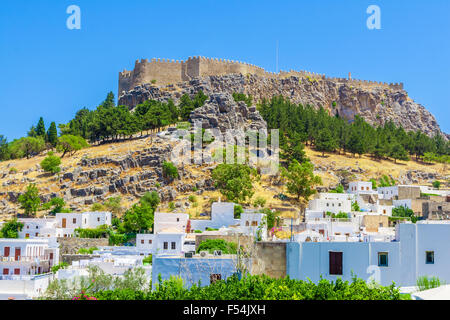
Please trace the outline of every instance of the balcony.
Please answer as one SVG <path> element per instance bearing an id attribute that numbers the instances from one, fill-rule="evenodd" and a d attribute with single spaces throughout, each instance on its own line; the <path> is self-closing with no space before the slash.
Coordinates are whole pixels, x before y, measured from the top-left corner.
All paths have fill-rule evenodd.
<path id="1" fill-rule="evenodd" d="M 41 256 L 20 256 L 16 258 L 15 256 L 3 257 L 5 256 L 0 256 L 0 262 L 39 262 L 48 261 L 50 260 L 48 255 L 45 255 Z"/>

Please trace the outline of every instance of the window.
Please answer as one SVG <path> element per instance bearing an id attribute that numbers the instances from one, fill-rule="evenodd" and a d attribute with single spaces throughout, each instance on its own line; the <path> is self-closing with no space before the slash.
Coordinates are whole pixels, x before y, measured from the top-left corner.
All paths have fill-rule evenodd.
<path id="1" fill-rule="evenodd" d="M 249 226 L 249 221 L 246 221 L 246 226 Z"/>
<path id="2" fill-rule="evenodd" d="M 152 240 L 149 240 L 148 243 L 151 244 L 152 244 Z"/>
<path id="3" fill-rule="evenodd" d="M 329 252 L 329 271 L 330 275 L 342 275 L 342 261 L 343 253 L 341 252 Z"/>
<path id="4" fill-rule="evenodd" d="M 210 274 L 210 282 L 211 284 L 217 282 L 215 281 L 221 280 L 221 274 Z"/>
<path id="5" fill-rule="evenodd" d="M 383 209 L 383 214 L 386 214 L 386 209 Z"/>
<path id="6" fill-rule="evenodd" d="M 434 251 L 426 251 L 426 264 L 434 264 Z"/>
<path id="7" fill-rule="evenodd" d="M 176 242 L 171 242 L 171 249 L 174 250 L 176 249 Z"/>
<path id="8" fill-rule="evenodd" d="M 258 222 L 256 221 L 252 221 L 252 226 L 258 226 Z"/>
<path id="9" fill-rule="evenodd" d="M 366 190 L 369 190 L 369 187 L 366 187 Z"/>
<path id="10" fill-rule="evenodd" d="M 142 244 L 144 244 L 144 240 L 142 238 L 141 243 Z"/>
<path id="11" fill-rule="evenodd" d="M 73 224 L 76 224 L 76 218 L 73 218 Z"/>
<path id="12" fill-rule="evenodd" d="M 4 268 L 3 271 L 3 275 L 9 275 L 9 269 L 8 268 Z"/>
<path id="13" fill-rule="evenodd" d="M 168 242 L 164 242 L 163 246 L 164 250 L 167 250 L 168 248 Z"/>
<path id="14" fill-rule="evenodd" d="M 20 275 L 20 268 L 15 268 L 14 271 L 14 275 Z"/>
<path id="15" fill-rule="evenodd" d="M 40 233 L 35 233 L 36 238 L 39 234 Z"/>
<path id="16" fill-rule="evenodd" d="M 36 226 L 36 230 L 37 229 L 40 227 Z"/>
<path id="17" fill-rule="evenodd" d="M 4 247 L 4 257 L 9 257 L 10 251 L 10 247 Z"/>
<path id="18" fill-rule="evenodd" d="M 177 222 L 181 221 L 179 220 L 181 219 L 177 218 Z"/>
<path id="19" fill-rule="evenodd" d="M 378 255 L 378 266 L 383 267 L 388 267 L 388 253 L 386 252 L 379 252 Z"/>
<path id="20" fill-rule="evenodd" d="M 100 217 L 97 217 L 97 221 L 100 222 Z"/>

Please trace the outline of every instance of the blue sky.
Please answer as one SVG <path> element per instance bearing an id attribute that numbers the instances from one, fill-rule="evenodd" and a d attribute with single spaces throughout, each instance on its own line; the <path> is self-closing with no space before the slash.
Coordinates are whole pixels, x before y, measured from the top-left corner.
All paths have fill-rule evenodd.
<path id="1" fill-rule="evenodd" d="M 111 90 L 117 95 L 118 72 L 124 69 L 132 69 L 137 58 L 165 58 L 181 60 L 197 55 L 243 61 L 258 65 L 270 71 L 276 71 L 276 43 L 279 42 L 279 69 L 286 70 L 293 69 L 324 73 L 330 76 L 345 77 L 351 71 L 353 78 L 389 82 L 404 82 L 406 89 L 414 100 L 424 105 L 434 115 L 445 132 L 450 132 L 449 116 L 450 84 L 448 77 L 450 73 L 450 0 L 415 1 L 405 0 L 291 1 L 239 0 L 216 1 L 196 0 L 183 1 L 141 0 L 130 1 L 76 0 L 67 1 L 47 0 L 37 1 L 3 0 L 0 7 L 0 134 L 6 135 L 10 141 L 26 134 L 27 130 L 43 115 L 47 128 L 51 120 L 61 124 L 69 121 L 78 109 L 84 107 L 95 108 Z M 366 27 L 367 7 L 376 3 L 381 9 L 381 30 L 370 30 Z M 81 30 L 68 30 L 66 8 L 73 3 L 81 8 Z"/>

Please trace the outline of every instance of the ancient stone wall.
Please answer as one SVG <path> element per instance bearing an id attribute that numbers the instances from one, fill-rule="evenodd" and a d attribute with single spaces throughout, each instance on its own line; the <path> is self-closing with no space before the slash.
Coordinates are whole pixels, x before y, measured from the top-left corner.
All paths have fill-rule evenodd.
<path id="1" fill-rule="evenodd" d="M 286 276 L 286 242 L 256 242 L 255 256 L 253 259 L 251 274 L 256 275 L 266 274 L 267 275 L 274 278 L 282 278 Z"/>
<path id="2" fill-rule="evenodd" d="M 108 246 L 109 242 L 108 238 L 84 238 L 70 237 L 68 238 L 60 237 L 56 239 L 60 246 L 60 259 L 62 259 L 63 255 L 72 254 L 77 254 L 80 248 L 88 248 L 104 246 Z"/>
<path id="3" fill-rule="evenodd" d="M 85 260 L 90 260 L 97 257 L 100 257 L 100 255 L 96 255 L 80 254 L 62 254 L 60 260 L 62 262 L 64 262 L 70 265 L 72 265 L 72 262 L 76 261 Z"/>
<path id="4" fill-rule="evenodd" d="M 398 90 L 403 90 L 403 83 L 389 83 L 343 78 L 329 78 L 324 75 L 306 71 L 297 71 L 293 70 L 276 73 L 269 72 L 260 67 L 250 64 L 242 62 L 215 58 L 195 57 L 190 57 L 185 61 L 177 61 L 165 59 L 152 59 L 149 63 L 148 59 L 136 60 L 134 70 L 130 71 L 125 70 L 119 73 L 119 97 L 123 91 L 128 91 L 139 85 L 152 82 L 157 85 L 163 85 L 172 84 L 183 81 L 188 81 L 195 77 L 212 76 L 217 76 L 229 74 L 253 74 L 270 78 L 285 78 L 293 76 L 306 79 L 310 81 L 319 80 L 325 80 L 349 84 L 349 85 L 369 87 L 383 87 Z"/>

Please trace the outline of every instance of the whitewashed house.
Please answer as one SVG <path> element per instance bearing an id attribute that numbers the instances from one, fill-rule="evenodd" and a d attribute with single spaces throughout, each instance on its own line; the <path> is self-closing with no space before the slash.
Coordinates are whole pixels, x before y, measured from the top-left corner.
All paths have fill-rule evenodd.
<path id="1" fill-rule="evenodd" d="M 34 275 L 49 272 L 51 267 L 59 262 L 59 248 L 55 238 L 16 239 L 12 239 L 0 238 L 0 275 L 4 277 L 12 275 Z"/>
<path id="2" fill-rule="evenodd" d="M 394 281 L 397 286 L 415 286 L 419 276 L 435 276 L 449 284 L 450 278 L 450 251 L 447 246 L 450 241 L 450 224 L 446 222 L 432 223 L 428 221 L 413 223 L 403 223 L 396 226 L 394 241 L 340 242 L 287 242 L 287 273 L 291 278 L 305 280 L 310 279 L 314 282 L 320 281 L 320 277 L 331 280 L 335 280 L 339 277 L 350 282 L 354 275 L 365 280 L 373 279 L 382 285 L 389 285 Z"/>
<path id="3" fill-rule="evenodd" d="M 198 230 L 203 231 L 207 228 L 213 228 L 218 229 L 222 227 L 228 227 L 233 225 L 237 225 L 240 223 L 240 219 L 234 219 L 234 211 L 235 203 L 223 202 L 213 202 L 211 209 L 211 219 L 203 219 L 205 220 L 197 219 L 191 219 L 190 222 L 191 226 L 191 230 Z"/>
<path id="4" fill-rule="evenodd" d="M 111 212 L 85 212 L 83 213 L 56 213 L 56 223 L 55 228 L 57 237 L 73 237 L 75 229 L 81 228 L 84 229 L 94 229 L 102 225 L 111 225 Z"/>
<path id="5" fill-rule="evenodd" d="M 246 210 L 241 214 L 240 221 L 239 232 L 248 235 L 253 235 L 254 237 L 258 237 L 258 233 L 261 237 L 261 241 L 265 241 L 267 238 L 267 231 L 266 214 L 254 211 L 255 210 Z"/>
<path id="6" fill-rule="evenodd" d="M 309 201 L 308 206 L 305 213 L 307 217 L 307 219 L 320 217 L 320 215 L 324 216 L 328 212 L 336 214 L 342 212 L 346 213 L 351 212 L 351 200 L 345 199 L 322 199 L 314 199 Z"/>
<path id="7" fill-rule="evenodd" d="M 189 215 L 184 213 L 167 213 L 155 212 L 154 219 L 154 228 L 153 232 L 158 233 L 167 229 L 175 229 L 179 232 L 186 232 L 188 227 Z"/>
<path id="8" fill-rule="evenodd" d="M 349 187 L 347 191 L 349 193 L 357 194 L 361 193 L 371 193 L 375 192 L 372 189 L 372 182 L 357 181 L 355 182 L 351 182 L 349 183 Z"/>
<path id="9" fill-rule="evenodd" d="M 21 218 L 17 220 L 25 225 L 20 232 L 19 230 L 19 238 L 25 238 L 48 237 L 56 237 L 56 228 L 55 230 L 56 219 L 53 217 L 49 218 L 45 217 L 46 218 Z"/>

